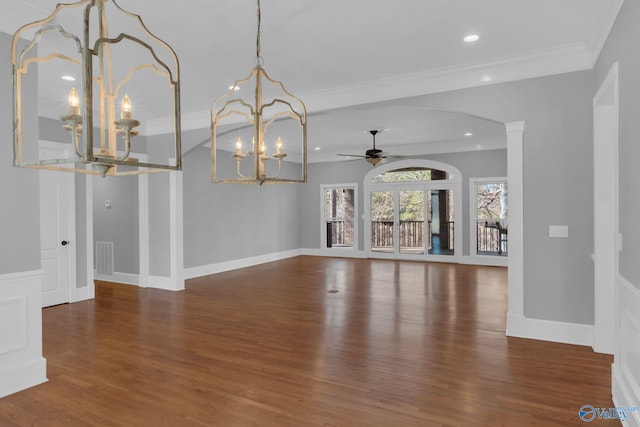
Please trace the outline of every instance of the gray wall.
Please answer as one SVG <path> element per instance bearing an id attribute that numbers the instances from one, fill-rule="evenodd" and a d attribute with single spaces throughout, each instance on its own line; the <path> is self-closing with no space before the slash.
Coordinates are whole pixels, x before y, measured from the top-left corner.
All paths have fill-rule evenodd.
<path id="1" fill-rule="evenodd" d="M 300 221 L 300 237 L 301 247 L 316 249 L 321 248 L 320 213 L 320 186 L 324 184 L 335 184 L 358 183 L 358 227 L 359 232 L 358 245 L 359 250 L 364 250 L 364 224 L 362 218 L 364 203 L 364 176 L 372 170 L 372 166 L 363 160 L 357 161 L 321 163 L 309 164 L 308 185 L 301 187 L 299 211 Z M 481 151 L 423 156 L 417 156 L 416 159 L 426 159 L 446 163 L 459 169 L 462 175 L 462 224 L 456 226 L 456 230 L 463 230 L 463 255 L 469 255 L 469 242 L 470 238 L 469 223 L 469 178 L 507 176 L 507 150 L 488 150 Z M 405 159 L 398 158 L 392 161 Z"/>
<path id="2" fill-rule="evenodd" d="M 138 201 L 138 176 L 105 177 L 92 176 L 93 184 L 93 225 L 94 241 L 110 241 L 114 243 L 114 271 L 120 273 L 139 274 L 139 234 Z M 111 209 L 105 206 L 105 200 L 111 200 Z"/>
<path id="3" fill-rule="evenodd" d="M 520 120 L 526 121 L 524 152 L 524 268 L 525 317 L 586 324 L 593 324 L 593 266 L 590 256 L 593 250 L 593 198 L 591 184 L 593 175 L 592 134 L 592 101 L 593 71 L 583 71 L 414 98 L 415 103 L 432 105 L 485 117 L 505 123 Z M 566 239 L 548 238 L 549 225 L 568 225 L 570 237 Z"/>
<path id="4" fill-rule="evenodd" d="M 170 266 L 170 204 L 170 173 L 151 173 L 149 178 L 149 275 L 167 277 L 171 275 Z M 168 139 L 173 139 L 173 134 L 168 134 L 148 137 L 149 162 L 160 162 L 164 163 L 170 154 L 162 150 Z"/>
<path id="5" fill-rule="evenodd" d="M 86 190 L 87 181 L 92 178 L 84 175 L 76 174 L 75 179 L 76 207 L 76 271 L 76 287 L 81 288 L 89 285 L 88 279 L 87 240 L 86 232 L 88 219 L 86 213 L 87 209 Z"/>
<path id="6" fill-rule="evenodd" d="M 640 181 L 640 169 L 637 164 L 640 157 L 640 145 L 638 141 L 637 123 L 640 112 L 640 56 L 635 48 L 631 47 L 632 41 L 640 37 L 640 1 L 625 1 L 598 61 L 595 67 L 595 82 L 592 94 L 595 95 L 614 62 L 619 61 L 619 189 L 620 231 L 623 236 L 623 249 L 620 253 L 619 267 L 621 275 L 640 289 L 640 228 L 637 223 L 640 216 L 640 193 L 637 188 Z"/>
<path id="7" fill-rule="evenodd" d="M 290 250 L 299 248 L 298 229 L 298 189 L 302 184 L 261 185 L 215 184 L 211 183 L 211 163 L 210 148 L 198 147 L 191 150 L 184 158 L 184 258 L 186 268 Z M 194 133 L 193 138 L 201 138 L 202 134 Z M 225 164 L 218 167 L 228 168 L 231 164 Z"/>
<path id="8" fill-rule="evenodd" d="M 0 146 L 0 214 L 1 221 L 0 238 L 0 274 L 39 270 L 41 265 L 40 259 L 39 174 L 34 170 L 13 167 L 12 120 L 12 82 L 10 61 L 3 61 L 3 65 L 0 69 L 0 98 L 4 106 L 0 110 L 0 133 L 3 137 L 3 142 Z M 38 128 L 36 105 L 37 93 L 37 86 L 34 78 L 35 74 L 31 73 L 23 82 L 23 95 L 26 99 L 24 105 L 27 111 L 23 112 L 23 136 L 25 157 L 33 158 L 37 156 Z M 0 57 L 11 58 L 11 36 L 0 32 Z"/>

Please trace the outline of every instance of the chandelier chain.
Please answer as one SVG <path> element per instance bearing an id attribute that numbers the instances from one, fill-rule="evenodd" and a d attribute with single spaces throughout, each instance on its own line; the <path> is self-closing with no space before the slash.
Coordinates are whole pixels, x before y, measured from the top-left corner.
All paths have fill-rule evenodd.
<path id="1" fill-rule="evenodd" d="M 257 0 L 257 25 L 256 48 L 256 63 L 261 66 L 263 63 L 263 59 L 260 54 L 261 48 L 260 40 L 261 32 L 260 33 L 261 27 L 261 13 L 260 0 Z"/>

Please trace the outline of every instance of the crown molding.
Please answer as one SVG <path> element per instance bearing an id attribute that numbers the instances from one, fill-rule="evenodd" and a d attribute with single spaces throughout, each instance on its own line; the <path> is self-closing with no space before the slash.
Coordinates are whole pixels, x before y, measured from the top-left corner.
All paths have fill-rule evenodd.
<path id="1" fill-rule="evenodd" d="M 528 52 L 514 56 L 499 58 L 489 62 L 459 67 L 448 67 L 359 83 L 352 85 L 312 92 L 300 95 L 310 111 L 314 111 L 423 95 L 520 80 L 583 70 L 592 69 L 592 60 L 590 52 L 582 43 L 573 43 L 548 49 Z"/>
<path id="2" fill-rule="evenodd" d="M 549 49 L 529 52 L 519 55 L 497 59 L 490 62 L 459 67 L 449 67 L 375 80 L 299 94 L 309 112 L 314 112 L 344 107 L 475 87 L 590 69 L 594 68 L 590 50 L 583 43 L 573 43 Z M 206 110 L 182 115 L 182 130 L 190 130 L 203 128 L 210 125 L 210 112 Z M 146 134 L 151 135 L 167 133 L 171 127 L 169 120 L 158 119 L 147 123 Z"/>
<path id="3" fill-rule="evenodd" d="M 591 53 L 592 59 L 592 68 L 597 61 L 609 35 L 614 25 L 618 15 L 623 5 L 624 0 L 605 0 L 598 2 L 593 14 L 589 27 L 596 30 L 591 32 L 585 43 Z"/>

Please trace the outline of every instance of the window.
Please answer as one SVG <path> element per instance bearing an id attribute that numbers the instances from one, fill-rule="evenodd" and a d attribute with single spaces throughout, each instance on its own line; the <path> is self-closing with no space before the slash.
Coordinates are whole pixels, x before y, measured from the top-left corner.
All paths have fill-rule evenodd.
<path id="1" fill-rule="evenodd" d="M 508 256 L 508 230 L 507 185 L 506 178 L 483 178 L 470 180 L 472 217 L 472 229 L 475 233 L 476 255 Z"/>
<path id="2" fill-rule="evenodd" d="M 392 170 L 378 174 L 371 179 L 372 184 L 373 183 L 412 182 L 432 181 L 441 180 L 448 180 L 452 178 L 447 172 L 435 169 L 420 167 L 410 167 L 408 168 L 404 168 Z"/>
<path id="3" fill-rule="evenodd" d="M 324 185 L 321 187 L 322 207 L 322 225 L 321 223 L 322 248 L 342 248 L 357 249 L 357 184 L 345 184 L 343 185 Z"/>

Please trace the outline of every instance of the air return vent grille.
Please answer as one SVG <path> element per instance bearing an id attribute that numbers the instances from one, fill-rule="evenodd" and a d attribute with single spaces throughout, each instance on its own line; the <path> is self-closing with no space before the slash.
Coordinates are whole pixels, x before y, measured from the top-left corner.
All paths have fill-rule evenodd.
<path id="1" fill-rule="evenodd" d="M 109 242 L 97 241 L 96 244 L 95 260 L 96 266 L 96 270 L 97 274 L 102 275 L 113 275 L 114 269 L 114 247 L 113 242 Z"/>

